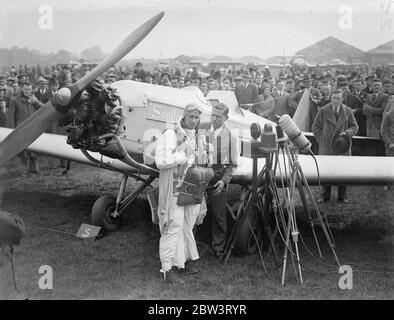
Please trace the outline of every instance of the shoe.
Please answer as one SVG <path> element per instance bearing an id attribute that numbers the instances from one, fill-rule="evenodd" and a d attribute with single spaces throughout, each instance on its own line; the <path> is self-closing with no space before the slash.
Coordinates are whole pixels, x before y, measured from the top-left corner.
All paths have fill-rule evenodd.
<path id="1" fill-rule="evenodd" d="M 195 261 L 191 260 L 187 261 L 186 260 L 184 271 L 187 274 L 195 274 L 199 272 L 199 269 L 195 267 Z"/>
<path id="2" fill-rule="evenodd" d="M 346 204 L 349 204 L 351 202 L 347 199 L 338 199 L 338 202 Z"/>
<path id="3" fill-rule="evenodd" d="M 329 199 L 321 199 L 321 198 L 316 201 L 319 203 L 324 203 L 329 201 Z"/>
<path id="4" fill-rule="evenodd" d="M 390 191 L 391 190 L 390 186 L 384 186 L 384 190 L 386 191 Z"/>
<path id="5" fill-rule="evenodd" d="M 172 284 L 185 284 L 185 281 L 178 276 L 177 276 L 173 270 L 169 270 L 169 271 L 164 272 L 164 278 L 165 282 Z"/>

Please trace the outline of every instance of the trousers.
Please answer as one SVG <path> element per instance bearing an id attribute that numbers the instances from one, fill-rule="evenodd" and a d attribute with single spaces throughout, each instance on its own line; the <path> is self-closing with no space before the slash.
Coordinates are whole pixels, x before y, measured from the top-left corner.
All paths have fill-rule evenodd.
<path id="1" fill-rule="evenodd" d="M 214 195 L 209 191 L 207 192 L 208 198 L 208 210 L 211 215 L 212 213 L 212 237 L 211 246 L 214 252 L 219 255 L 223 254 L 226 242 L 227 232 L 227 190 L 223 190 L 223 191 L 215 195 Z"/>
<path id="2" fill-rule="evenodd" d="M 346 197 L 346 185 L 338 185 L 338 200 L 344 200 Z M 330 200 L 331 194 L 331 185 L 326 185 L 324 186 L 323 187 L 323 199 L 326 200 Z"/>
<path id="3" fill-rule="evenodd" d="M 164 272 L 170 271 L 172 267 L 184 268 L 186 260 L 197 260 L 199 256 L 196 243 L 193 232 L 193 228 L 196 222 L 200 208 L 200 204 L 185 206 L 177 206 L 177 196 L 173 196 L 166 228 L 162 228 L 159 246 L 159 253 L 162 267 L 161 271 Z M 159 221 L 161 218 L 159 214 Z"/>

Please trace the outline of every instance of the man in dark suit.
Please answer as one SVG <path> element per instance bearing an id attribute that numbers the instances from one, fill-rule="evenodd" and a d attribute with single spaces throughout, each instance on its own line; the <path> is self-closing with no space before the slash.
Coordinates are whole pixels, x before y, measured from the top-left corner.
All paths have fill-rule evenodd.
<path id="1" fill-rule="evenodd" d="M 27 80 L 22 83 L 21 92 L 14 98 L 10 100 L 9 115 L 8 117 L 10 128 L 15 128 L 26 119 L 29 117 L 43 105 L 32 93 L 32 85 L 30 81 Z M 28 173 L 38 173 L 39 169 L 39 162 L 37 157 L 35 153 L 26 150 L 23 155 L 27 158 L 28 166 Z"/>
<path id="2" fill-rule="evenodd" d="M 319 145 L 318 155 L 351 155 L 351 140 L 352 136 L 356 135 L 358 130 L 358 126 L 352 111 L 350 108 L 343 104 L 343 92 L 339 89 L 333 89 L 331 96 L 331 102 L 320 109 L 317 114 L 312 126 L 312 131 Z M 346 198 L 346 185 L 338 185 L 338 201 L 344 203 L 350 203 Z M 327 185 L 323 187 L 323 199 L 319 199 L 319 202 L 325 202 L 330 200 L 331 194 L 331 185 Z M 335 144 L 338 137 L 346 141 L 348 145 L 344 149 L 339 151 L 335 148 Z"/>
<path id="3" fill-rule="evenodd" d="M 242 84 L 238 85 L 235 90 L 235 94 L 237 98 L 239 106 L 242 108 L 247 110 L 250 107 L 247 105 L 257 103 L 259 100 L 258 88 L 256 84 L 249 81 L 251 77 L 248 71 L 245 71 L 242 75 L 243 80 Z"/>
<path id="4" fill-rule="evenodd" d="M 284 85 L 282 80 L 279 80 L 276 84 L 276 86 L 271 94 L 272 97 L 275 98 L 282 96 L 290 95 L 284 89 Z"/>
<path id="5" fill-rule="evenodd" d="M 200 134 L 205 129 L 205 134 L 209 143 L 213 144 L 213 162 L 212 167 L 214 171 L 214 177 L 210 182 L 207 188 L 207 193 L 208 199 L 207 203 L 208 211 L 212 216 L 213 220 L 212 231 L 212 240 L 211 245 L 215 255 L 218 259 L 223 257 L 227 233 L 227 194 L 228 186 L 232 178 L 232 172 L 238 161 L 238 142 L 236 138 L 225 125 L 224 122 L 228 119 L 229 109 L 227 105 L 220 103 L 212 107 L 211 119 L 211 123 L 201 124 L 199 130 Z"/>
<path id="6" fill-rule="evenodd" d="M 368 94 L 367 92 L 363 90 L 363 86 L 362 81 L 361 79 L 357 79 L 353 82 L 354 86 L 354 90 L 352 92 L 353 95 L 359 98 L 363 105 L 366 101 Z M 366 116 L 362 113 L 362 109 L 361 108 L 361 112 L 357 112 L 354 114 L 357 122 L 359 126 L 359 131 L 358 135 L 361 136 L 366 136 Z"/>
<path id="7" fill-rule="evenodd" d="M 381 79 L 374 79 L 372 85 L 373 93 L 369 94 L 363 107 L 362 113 L 366 116 L 366 121 L 367 137 L 380 138 L 380 129 L 382 118 L 383 111 L 384 111 L 388 101 L 388 95 L 384 94 L 381 90 Z"/>
<path id="8" fill-rule="evenodd" d="M 362 90 L 368 94 L 372 94 L 373 92 L 372 87 L 372 83 L 375 78 L 375 76 L 374 75 L 370 75 L 366 77 L 366 85 L 364 89 Z"/>
<path id="9" fill-rule="evenodd" d="M 41 77 L 38 81 L 39 86 L 37 90 L 34 94 L 38 100 L 39 101 L 44 104 L 48 101 L 47 96 L 46 98 L 48 92 L 47 81 L 45 78 Z"/>
<path id="10" fill-rule="evenodd" d="M 343 92 L 343 104 L 344 104 L 352 109 L 352 111 L 356 118 L 356 115 L 362 112 L 363 103 L 360 99 L 360 98 L 350 93 L 349 84 L 346 82 L 340 82 L 338 86 Z"/>

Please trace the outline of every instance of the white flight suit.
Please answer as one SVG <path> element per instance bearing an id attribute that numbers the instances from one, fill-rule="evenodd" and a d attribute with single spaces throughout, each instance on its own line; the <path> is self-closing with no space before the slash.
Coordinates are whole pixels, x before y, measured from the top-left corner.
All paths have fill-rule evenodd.
<path id="1" fill-rule="evenodd" d="M 170 128 L 165 131 L 157 141 L 155 153 L 155 158 L 156 166 L 160 169 L 159 186 L 159 200 L 158 209 L 159 223 L 161 235 L 159 248 L 160 258 L 162 266 L 161 272 L 167 272 L 174 266 L 180 268 L 184 268 L 186 260 L 197 260 L 199 256 L 193 232 L 193 228 L 199 213 L 201 204 L 182 206 L 178 206 L 177 203 L 178 196 L 177 189 L 181 184 L 187 169 L 195 160 L 194 150 L 196 149 L 195 134 L 195 130 L 190 130 L 184 129 L 187 138 L 184 139 L 184 143 L 180 145 L 183 141 L 179 139 L 179 134 L 175 133 L 174 129 Z M 165 202 L 160 203 L 160 197 L 173 186 L 172 193 L 168 194 Z M 173 183 L 168 184 L 171 178 Z"/>

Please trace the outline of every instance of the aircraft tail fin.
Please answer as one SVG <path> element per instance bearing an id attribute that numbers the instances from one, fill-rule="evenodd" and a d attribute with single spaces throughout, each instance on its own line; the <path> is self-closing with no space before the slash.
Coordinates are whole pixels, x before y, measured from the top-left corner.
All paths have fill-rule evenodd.
<path id="1" fill-rule="evenodd" d="M 292 119 L 297 125 L 301 131 L 310 131 L 310 125 L 311 127 L 310 118 L 310 107 L 309 90 L 305 90 L 298 105 L 294 115 Z"/>

